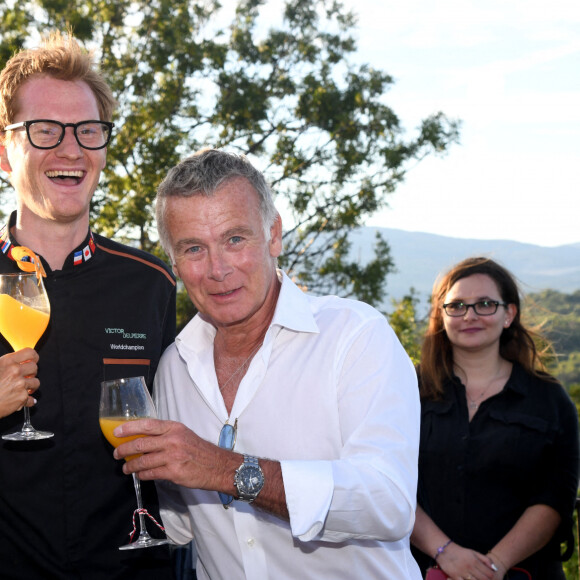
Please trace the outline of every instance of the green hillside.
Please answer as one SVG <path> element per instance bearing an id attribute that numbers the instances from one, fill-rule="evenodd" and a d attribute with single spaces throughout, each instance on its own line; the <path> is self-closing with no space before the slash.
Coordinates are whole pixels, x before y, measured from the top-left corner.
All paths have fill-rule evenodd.
<path id="1" fill-rule="evenodd" d="M 548 360 L 549 369 L 566 387 L 580 409 L 580 290 L 567 294 L 552 290 L 545 290 L 541 292 L 528 295 L 525 300 L 524 313 L 526 320 L 535 325 L 540 327 L 540 331 L 552 342 L 554 354 Z"/>

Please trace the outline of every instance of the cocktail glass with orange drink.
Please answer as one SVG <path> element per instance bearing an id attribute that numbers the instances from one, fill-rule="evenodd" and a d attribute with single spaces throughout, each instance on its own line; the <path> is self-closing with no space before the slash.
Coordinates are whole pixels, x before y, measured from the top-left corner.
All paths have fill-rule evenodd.
<path id="1" fill-rule="evenodd" d="M 41 277 L 34 272 L 23 273 L 0 274 L 0 332 L 10 344 L 15 352 L 24 348 L 34 348 L 48 325 L 50 314 L 50 305 Z M 43 439 L 53 437 L 53 433 L 46 431 L 39 431 L 33 428 L 30 421 L 30 409 L 24 406 L 24 424 L 20 431 L 1 436 L 3 439 L 13 441 L 27 441 Z"/>
<path id="2" fill-rule="evenodd" d="M 140 435 L 119 438 L 113 435 L 113 431 L 116 427 L 124 422 L 156 416 L 155 408 L 147 387 L 144 377 L 130 377 L 101 382 L 101 395 L 99 413 L 99 421 L 102 432 L 109 443 L 116 448 L 122 443 L 141 437 Z M 162 526 L 143 508 L 140 485 L 137 475 L 133 473 L 133 479 L 137 502 L 137 508 L 134 512 L 138 514 L 140 529 L 139 538 L 134 542 L 121 546 L 120 550 L 143 548 L 170 543 L 168 539 L 157 539 L 150 536 L 146 529 L 145 520 L 145 514 L 162 530 Z M 126 461 L 139 456 L 127 456 Z M 129 537 L 133 538 L 135 528 Z"/>

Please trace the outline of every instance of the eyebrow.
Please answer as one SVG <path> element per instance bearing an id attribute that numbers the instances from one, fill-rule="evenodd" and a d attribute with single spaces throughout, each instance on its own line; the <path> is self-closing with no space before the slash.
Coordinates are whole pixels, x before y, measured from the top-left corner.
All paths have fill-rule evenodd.
<path id="1" fill-rule="evenodd" d="M 254 235 L 255 231 L 251 228 L 246 226 L 236 226 L 230 229 L 223 233 L 223 238 L 226 239 L 235 235 L 243 234 L 250 235 L 248 236 Z"/>
<path id="2" fill-rule="evenodd" d="M 486 296 L 481 296 L 474 299 L 476 301 L 483 301 L 487 300 L 500 301 L 503 299 L 499 298 L 494 298 L 488 295 L 484 295 Z M 462 298 L 458 297 L 460 298 L 454 298 L 449 301 L 450 302 L 466 302 L 466 298 Z"/>
<path id="3" fill-rule="evenodd" d="M 201 245 L 200 241 L 194 238 L 185 238 L 187 239 L 182 239 L 177 242 L 175 246 L 175 250 L 180 250 L 186 247 L 188 247 L 194 245 Z"/>
<path id="4" fill-rule="evenodd" d="M 253 229 L 246 226 L 237 226 L 227 230 L 222 234 L 221 239 L 226 240 L 231 237 L 238 235 L 244 234 L 248 236 L 256 235 Z M 195 237 L 191 238 L 180 239 L 176 244 L 175 249 L 178 250 L 182 249 L 182 248 L 194 245 L 205 245 L 203 241 Z"/>

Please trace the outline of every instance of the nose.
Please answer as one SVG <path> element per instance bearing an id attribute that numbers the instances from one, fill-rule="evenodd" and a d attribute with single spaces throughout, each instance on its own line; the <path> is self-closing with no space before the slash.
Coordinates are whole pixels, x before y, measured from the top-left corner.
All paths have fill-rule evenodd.
<path id="1" fill-rule="evenodd" d="M 217 250 L 209 253 L 208 268 L 208 276 L 212 279 L 218 281 L 222 281 L 233 271 L 233 267 L 228 262 L 225 258 L 222 251 Z"/>
<path id="2" fill-rule="evenodd" d="M 466 306 L 466 311 L 464 315 L 463 316 L 464 319 L 473 318 L 477 318 L 478 316 L 475 310 L 475 305 L 471 304 L 467 305 Z M 471 316 L 470 314 L 471 311 Z"/>
<path id="3" fill-rule="evenodd" d="M 56 148 L 57 155 L 72 158 L 80 158 L 83 154 L 83 149 L 79 144 L 74 133 L 74 127 L 65 127 L 65 131 L 64 136 L 60 144 Z"/>

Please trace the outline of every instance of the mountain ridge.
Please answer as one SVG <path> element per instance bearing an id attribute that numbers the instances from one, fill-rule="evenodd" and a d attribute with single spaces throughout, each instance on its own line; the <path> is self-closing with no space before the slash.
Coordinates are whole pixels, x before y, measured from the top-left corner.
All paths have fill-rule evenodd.
<path id="1" fill-rule="evenodd" d="M 421 302 L 426 305 L 436 278 L 462 259 L 473 256 L 486 256 L 498 261 L 515 275 L 522 290 L 526 294 L 551 289 L 570 294 L 580 288 L 580 243 L 549 247 L 508 240 L 485 240 L 448 237 L 430 233 L 405 231 L 393 228 L 361 227 L 350 234 L 352 258 L 366 264 L 374 255 L 375 232 L 379 231 L 389 246 L 397 271 L 388 275 L 386 281 L 386 297 L 381 309 L 389 311 L 392 307 L 392 299 L 399 300 L 413 288 Z"/>

